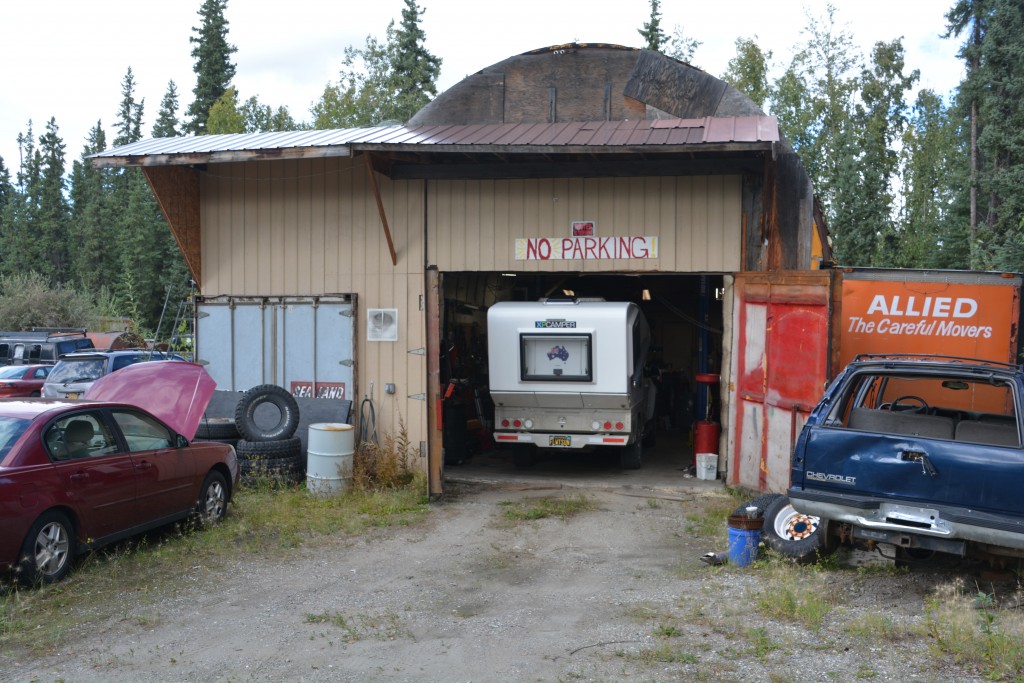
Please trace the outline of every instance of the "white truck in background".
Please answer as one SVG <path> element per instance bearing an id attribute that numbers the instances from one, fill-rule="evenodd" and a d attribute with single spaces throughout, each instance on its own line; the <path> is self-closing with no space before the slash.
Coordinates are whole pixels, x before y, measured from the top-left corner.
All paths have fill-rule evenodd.
<path id="1" fill-rule="evenodd" d="M 636 303 L 568 298 L 551 298 L 533 302 L 499 302 L 488 309 L 487 327 L 490 393 L 495 405 L 494 437 L 497 443 L 514 447 L 514 463 L 521 468 L 534 462 L 538 449 L 563 450 L 592 449 L 599 446 L 619 448 L 621 466 L 627 470 L 641 467 L 643 446 L 654 444 L 654 387 L 644 371 L 651 338 L 648 323 Z"/>

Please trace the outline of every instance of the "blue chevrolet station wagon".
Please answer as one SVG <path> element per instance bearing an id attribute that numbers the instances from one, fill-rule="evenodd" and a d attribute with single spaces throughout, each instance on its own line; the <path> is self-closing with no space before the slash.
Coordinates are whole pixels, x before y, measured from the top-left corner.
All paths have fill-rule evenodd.
<path id="1" fill-rule="evenodd" d="M 865 356 L 859 356 L 833 381 L 803 427 L 792 457 L 791 484 L 786 494 L 765 510 L 764 537 L 769 546 L 798 560 L 811 561 L 841 543 L 893 552 L 895 560 L 906 563 L 940 553 L 981 560 L 999 567 L 1014 565 L 1020 570 L 1024 556 L 1024 450 L 1021 446 L 1024 374 L 1020 366 L 970 359 L 936 356 Z"/>

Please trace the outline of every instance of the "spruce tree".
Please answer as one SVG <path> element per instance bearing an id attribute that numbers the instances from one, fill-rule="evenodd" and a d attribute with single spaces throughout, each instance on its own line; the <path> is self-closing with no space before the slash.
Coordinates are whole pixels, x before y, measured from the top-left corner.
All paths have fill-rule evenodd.
<path id="1" fill-rule="evenodd" d="M 224 16 L 228 0 L 204 0 L 198 13 L 202 20 L 201 26 L 193 28 L 194 35 L 189 38 L 194 47 L 190 53 L 195 61 L 193 69 L 198 79 L 193 90 L 194 99 L 188 108 L 186 114 L 189 118 L 186 128 L 187 132 L 198 134 L 206 134 L 206 123 L 212 106 L 222 96 L 234 77 L 236 68 L 230 57 L 238 49 L 227 42 L 228 23 Z"/>
<path id="2" fill-rule="evenodd" d="M 668 40 L 668 36 L 663 32 L 660 25 L 661 23 L 660 0 L 650 0 L 650 17 L 648 21 L 643 24 L 643 28 L 637 31 L 643 39 L 645 48 L 652 51 L 661 52 L 663 44 Z"/>
<path id="3" fill-rule="evenodd" d="M 369 35 L 363 48 L 346 47 L 338 84 L 328 83 L 321 98 L 311 109 L 316 129 L 381 125 L 386 122 L 405 122 L 436 95 L 436 81 L 442 61 L 427 51 L 423 43 L 425 36 L 418 23 L 422 11 L 413 0 L 405 0 L 402 25 L 397 31 L 393 20 L 388 24 L 384 43 Z"/>
<path id="4" fill-rule="evenodd" d="M 40 169 L 39 182 L 32 194 L 32 200 L 35 205 L 35 214 L 30 225 L 31 237 L 22 244 L 31 244 L 31 263 L 38 264 L 33 268 L 55 283 L 67 283 L 69 276 L 68 262 L 70 209 L 65 192 L 65 144 L 60 136 L 55 118 L 51 117 L 46 127 L 46 131 L 39 139 L 39 155 Z"/>
<path id="5" fill-rule="evenodd" d="M 112 179 L 116 172 L 110 169 L 95 168 L 88 160 L 88 156 L 106 149 L 106 139 L 101 122 L 97 121 L 96 125 L 91 129 L 80 159 L 74 162 L 70 181 L 71 213 L 72 219 L 69 233 L 74 249 L 69 253 L 71 281 L 81 286 L 83 290 L 96 293 L 111 284 L 110 278 L 119 270 L 118 248 L 111 248 L 111 244 L 119 244 L 118 235 L 114 232 L 118 214 L 114 202 Z"/>
<path id="6" fill-rule="evenodd" d="M 155 138 L 169 138 L 178 136 L 179 123 L 177 118 L 178 102 L 178 96 L 175 82 L 170 80 L 160 106 L 156 121 L 151 135 Z"/>
<path id="7" fill-rule="evenodd" d="M 442 60 L 428 51 L 425 46 L 425 33 L 420 26 L 420 20 L 425 10 L 417 6 L 416 0 L 405 0 L 400 27 L 394 34 L 393 59 L 391 70 L 397 99 L 395 113 L 390 117 L 405 122 L 437 95 L 436 81 L 440 73 Z"/>

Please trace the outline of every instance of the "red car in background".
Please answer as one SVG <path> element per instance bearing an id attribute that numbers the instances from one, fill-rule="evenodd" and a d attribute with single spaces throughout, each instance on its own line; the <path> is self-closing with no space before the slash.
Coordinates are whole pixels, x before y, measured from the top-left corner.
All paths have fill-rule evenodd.
<path id="1" fill-rule="evenodd" d="M 0 367 L 0 398 L 17 397 L 37 397 L 41 395 L 41 389 L 53 365 L 12 365 Z"/>

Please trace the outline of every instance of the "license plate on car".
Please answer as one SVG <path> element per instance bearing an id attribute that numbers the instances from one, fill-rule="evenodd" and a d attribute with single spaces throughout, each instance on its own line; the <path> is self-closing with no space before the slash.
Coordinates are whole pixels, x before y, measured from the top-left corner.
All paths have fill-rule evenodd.
<path id="1" fill-rule="evenodd" d="M 71 399 L 75 399 L 79 398 L 79 393 L 67 393 L 65 398 Z"/>
<path id="2" fill-rule="evenodd" d="M 559 447 L 566 448 L 571 447 L 571 436 L 549 436 L 549 447 Z"/>

